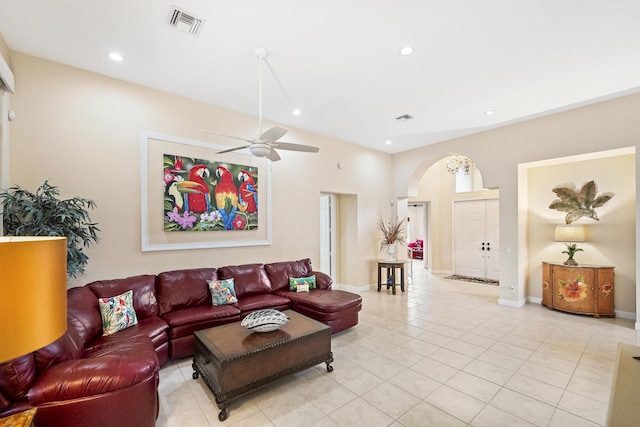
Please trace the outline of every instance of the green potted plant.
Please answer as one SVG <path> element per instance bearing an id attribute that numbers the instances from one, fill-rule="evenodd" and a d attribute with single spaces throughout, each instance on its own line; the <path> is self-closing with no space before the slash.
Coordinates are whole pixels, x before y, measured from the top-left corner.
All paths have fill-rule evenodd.
<path id="1" fill-rule="evenodd" d="M 60 201 L 58 188 L 45 181 L 34 194 L 18 186 L 0 191 L 0 198 L 2 207 L 4 231 L 4 235 L 25 236 L 61 236 L 67 238 L 67 275 L 74 278 L 83 273 L 89 258 L 83 251 L 83 247 L 87 247 L 99 240 L 97 224 L 91 222 L 87 209 L 92 209 L 96 206 L 94 201 L 77 197 Z"/>
<path id="2" fill-rule="evenodd" d="M 577 266 L 578 264 L 573 258 L 576 252 L 581 251 L 583 251 L 583 249 L 577 247 L 576 243 L 568 243 L 566 244 L 567 250 L 566 250 L 561 253 L 564 253 L 568 255 L 568 259 L 564 262 L 564 266 L 565 265 Z"/>
<path id="3" fill-rule="evenodd" d="M 382 235 L 380 242 L 380 249 L 382 253 L 386 251 L 388 260 L 395 260 L 396 254 L 396 245 L 405 243 L 404 229 L 403 227 L 404 219 L 400 220 L 394 215 L 390 220 L 386 221 L 381 218 L 378 221 L 377 226 Z"/>

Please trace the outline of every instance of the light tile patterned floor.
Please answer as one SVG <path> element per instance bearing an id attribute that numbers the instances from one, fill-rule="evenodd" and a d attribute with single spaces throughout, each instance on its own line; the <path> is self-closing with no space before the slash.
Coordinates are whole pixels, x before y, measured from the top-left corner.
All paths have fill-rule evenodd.
<path id="1" fill-rule="evenodd" d="M 240 427 L 341 426 L 472 426 L 476 427 L 551 426 L 604 426 L 618 342 L 635 344 L 634 322 L 626 319 L 593 318 L 552 311 L 534 303 L 518 309 L 497 305 L 498 287 L 488 285 L 446 280 L 414 265 L 414 281 L 407 286 L 407 292 L 394 295 L 384 290 L 363 292 L 363 308 L 358 326 L 332 337 L 335 370 L 329 374 L 322 364 L 238 400 L 229 407 L 229 419 L 222 423 L 217 418 L 219 411 L 211 394 L 201 379 L 192 380 L 191 359 L 171 362 L 161 369 L 159 427 L 191 427 L 214 426 Z"/>

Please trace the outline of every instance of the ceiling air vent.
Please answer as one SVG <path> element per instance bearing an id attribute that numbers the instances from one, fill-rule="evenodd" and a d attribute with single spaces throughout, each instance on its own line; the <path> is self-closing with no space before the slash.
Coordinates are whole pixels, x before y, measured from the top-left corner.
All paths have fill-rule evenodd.
<path id="1" fill-rule="evenodd" d="M 174 6 L 171 12 L 170 17 L 169 23 L 176 28 L 189 34 L 196 35 L 202 22 L 202 20 L 193 16 L 190 14 Z"/>
<path id="2" fill-rule="evenodd" d="M 412 116 L 408 114 L 404 114 L 404 115 L 399 116 L 395 118 L 398 121 L 407 121 L 414 118 Z"/>

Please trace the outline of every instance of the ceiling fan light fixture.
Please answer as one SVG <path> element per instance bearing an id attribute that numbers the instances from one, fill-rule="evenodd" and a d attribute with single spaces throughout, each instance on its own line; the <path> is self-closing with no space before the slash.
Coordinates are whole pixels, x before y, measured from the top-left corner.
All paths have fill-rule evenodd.
<path id="1" fill-rule="evenodd" d="M 258 157 L 264 157 L 268 156 L 271 152 L 271 147 L 269 144 L 261 143 L 253 143 L 250 148 L 250 152 L 254 155 Z"/>

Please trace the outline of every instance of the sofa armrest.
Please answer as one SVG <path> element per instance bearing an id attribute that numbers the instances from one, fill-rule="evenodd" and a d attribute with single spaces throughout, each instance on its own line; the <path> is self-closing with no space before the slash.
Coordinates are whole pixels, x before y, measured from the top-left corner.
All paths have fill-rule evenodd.
<path id="1" fill-rule="evenodd" d="M 74 360 L 60 363 L 44 370 L 28 392 L 27 397 L 30 404 L 35 406 L 43 403 L 76 399 L 110 392 L 130 387 L 146 380 L 151 376 L 157 375 L 158 371 L 156 363 L 148 357 L 141 357 L 137 355 L 109 355 L 100 357 Z"/>
<path id="2" fill-rule="evenodd" d="M 316 285 L 318 289 L 326 290 L 332 288 L 333 279 L 328 275 L 322 272 L 318 271 L 312 271 L 312 274 L 316 276 Z"/>

